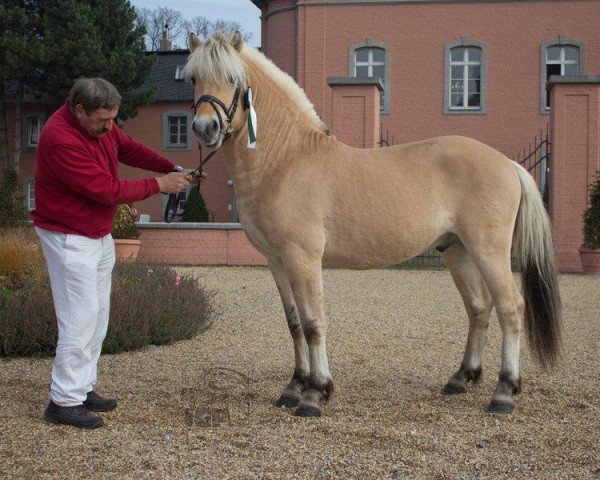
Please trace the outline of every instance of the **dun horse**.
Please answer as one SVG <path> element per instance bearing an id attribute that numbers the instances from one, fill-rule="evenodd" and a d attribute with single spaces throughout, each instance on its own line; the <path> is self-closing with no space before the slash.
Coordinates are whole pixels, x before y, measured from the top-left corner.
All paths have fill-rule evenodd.
<path id="1" fill-rule="evenodd" d="M 514 410 L 513 395 L 520 391 L 519 354 L 522 319 L 532 351 L 544 366 L 555 364 L 560 352 L 560 305 L 550 224 L 535 183 L 526 170 L 489 146 L 465 137 L 449 136 L 384 148 L 359 149 L 344 145 L 329 133 L 299 85 L 256 50 L 244 44 L 239 32 L 232 37 L 217 35 L 203 42 L 192 34 L 188 40 L 191 53 L 184 73 L 194 85 L 196 102 L 193 129 L 203 147 L 213 151 L 222 147 L 228 173 L 234 181 L 239 216 L 249 240 L 266 258 L 280 294 L 294 346 L 295 364 L 293 375 L 275 405 L 294 408 L 297 416 L 320 416 L 322 404 L 329 399 L 334 389 L 327 356 L 322 268 L 370 269 L 397 263 L 434 247 L 440 251 L 464 302 L 470 323 L 463 360 L 442 391 L 446 394 L 464 393 L 469 382 L 478 382 L 482 371 L 482 357 L 491 310 L 495 305 L 502 332 L 502 354 L 499 380 L 487 411 L 505 413 Z M 519 291 L 511 270 L 511 245 L 521 267 L 523 295 Z M 256 145 L 248 136 L 257 129 Z"/>

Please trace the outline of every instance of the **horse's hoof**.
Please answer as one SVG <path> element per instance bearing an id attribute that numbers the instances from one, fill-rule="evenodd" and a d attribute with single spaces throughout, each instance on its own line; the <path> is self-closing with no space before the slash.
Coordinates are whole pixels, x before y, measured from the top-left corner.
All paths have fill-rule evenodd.
<path id="1" fill-rule="evenodd" d="M 308 405 L 302 405 L 297 408 L 296 409 L 294 415 L 300 417 L 320 417 L 321 415 L 321 411 L 319 408 Z"/>
<path id="2" fill-rule="evenodd" d="M 441 393 L 445 395 L 452 395 L 466 393 L 467 389 L 463 386 L 459 386 L 452 384 L 446 384 L 442 390 Z"/>
<path id="3" fill-rule="evenodd" d="M 299 404 L 300 398 L 287 395 L 281 395 L 279 399 L 276 401 L 275 406 L 278 408 L 293 408 L 297 406 Z"/>
<path id="4" fill-rule="evenodd" d="M 508 414 L 512 413 L 514 409 L 514 405 L 512 404 L 500 401 L 492 400 L 490 404 L 487 409 L 488 414 L 489 413 L 504 414 Z"/>

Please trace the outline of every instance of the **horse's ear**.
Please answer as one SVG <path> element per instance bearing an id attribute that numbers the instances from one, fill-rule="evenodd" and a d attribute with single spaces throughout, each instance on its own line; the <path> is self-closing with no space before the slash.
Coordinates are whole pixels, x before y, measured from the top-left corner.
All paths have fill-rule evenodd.
<path id="1" fill-rule="evenodd" d="M 244 40 L 242 34 L 238 31 L 236 31 L 232 38 L 231 42 L 232 46 L 236 49 L 236 51 L 240 52 L 244 43 Z"/>
<path id="2" fill-rule="evenodd" d="M 193 32 L 191 32 L 188 37 L 188 46 L 190 50 L 190 52 L 195 50 L 198 46 L 200 46 L 202 42 L 201 41 Z"/>

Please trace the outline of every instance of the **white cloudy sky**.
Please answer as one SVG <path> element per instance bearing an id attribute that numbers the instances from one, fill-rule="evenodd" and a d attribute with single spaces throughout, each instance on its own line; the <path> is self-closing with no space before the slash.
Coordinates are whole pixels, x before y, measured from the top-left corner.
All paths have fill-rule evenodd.
<path id="1" fill-rule="evenodd" d="M 203 16 L 211 20 L 221 19 L 238 22 L 244 31 L 252 33 L 252 37 L 248 43 L 254 46 L 259 46 L 261 37 L 260 32 L 260 10 L 249 0 L 223 0 L 215 1 L 193 0 L 130 0 L 131 4 L 136 7 L 154 9 L 158 7 L 167 7 L 179 11 L 187 18 L 192 18 L 198 16 Z"/>

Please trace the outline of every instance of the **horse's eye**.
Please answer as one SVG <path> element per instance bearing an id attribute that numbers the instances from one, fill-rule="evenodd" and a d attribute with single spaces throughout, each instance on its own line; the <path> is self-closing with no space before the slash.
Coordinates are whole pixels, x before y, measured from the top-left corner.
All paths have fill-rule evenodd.
<path id="1" fill-rule="evenodd" d="M 190 77 L 192 78 L 190 79 L 193 86 L 194 84 L 195 86 L 195 79 L 194 77 Z"/>

